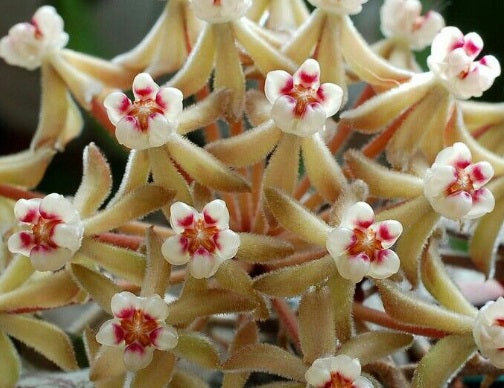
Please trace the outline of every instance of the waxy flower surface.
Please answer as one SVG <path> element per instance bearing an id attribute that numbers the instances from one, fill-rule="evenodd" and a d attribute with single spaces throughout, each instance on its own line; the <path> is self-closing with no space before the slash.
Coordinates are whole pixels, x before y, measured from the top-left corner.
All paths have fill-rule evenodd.
<path id="1" fill-rule="evenodd" d="M 397 254 L 389 249 L 396 241 L 402 232 L 402 226 L 400 222 L 393 220 L 388 220 L 374 223 L 375 216 L 371 207 L 366 202 L 358 202 L 345 210 L 340 226 L 329 231 L 326 243 L 327 249 L 335 261 L 338 271 L 343 278 L 356 282 L 360 282 L 365 275 L 378 279 L 382 279 L 390 276 L 398 271 L 400 264 Z"/>
<path id="2" fill-rule="evenodd" d="M 421 15 L 422 5 L 419 0 L 386 0 L 380 10 L 381 20 L 381 28 L 382 32 L 386 37 L 397 39 L 404 42 L 410 47 L 415 50 L 421 50 L 430 44 L 436 35 L 444 26 L 444 19 L 439 13 L 432 11 L 427 12 L 424 16 Z"/>
<path id="3" fill-rule="evenodd" d="M 23 230 L 12 235 L 8 241 L 8 249 L 13 253 L 18 253 L 29 257 L 35 269 L 41 271 L 52 271 L 63 267 L 80 247 L 84 231 L 84 227 L 78 212 L 69 201 L 59 194 L 53 193 L 41 199 L 37 198 L 28 200 L 22 199 L 18 200 L 14 208 L 15 216 L 20 223 Z"/>
<path id="4" fill-rule="evenodd" d="M 182 92 L 176 88 L 160 87 L 155 83 L 150 75 L 146 73 L 141 73 L 136 76 L 133 82 L 133 93 L 136 101 L 132 102 L 123 92 L 114 92 L 107 96 L 104 101 L 109 119 L 116 127 L 116 137 L 120 143 L 131 149 L 144 149 L 161 146 L 167 142 L 171 135 L 175 133 L 178 123 L 178 118 L 183 108 L 182 102 L 183 98 Z"/>
<path id="5" fill-rule="evenodd" d="M 472 219 L 477 218 L 493 210 L 496 201 L 491 191 L 483 187 L 493 176 L 494 172 L 490 163 L 484 161 L 473 164 L 470 150 L 462 143 L 456 143 L 452 146 L 446 148 L 438 154 L 432 167 L 426 171 L 424 179 L 424 193 L 434 210 L 446 217 L 452 219 Z"/>
<path id="6" fill-rule="evenodd" d="M 308 58 L 292 76 L 288 73 L 280 70 L 269 72 L 265 82 L 265 92 L 267 99 L 273 104 L 271 115 L 277 126 L 285 132 L 304 137 L 312 135 L 323 129 L 327 118 L 335 114 L 340 108 L 343 94 L 342 90 L 338 85 L 330 83 L 320 84 L 320 67 L 318 61 Z"/>
<path id="7" fill-rule="evenodd" d="M 427 60 L 429 68 L 445 85 L 457 98 L 466 99 L 473 97 L 479 97 L 485 91 L 491 87 L 496 77 L 500 75 L 501 71 L 500 65 L 497 59 L 491 55 L 486 55 L 476 62 L 476 59 L 482 50 L 483 46 L 483 42 L 481 38 L 478 34 L 473 32 L 464 36 L 458 28 L 454 27 L 445 27 L 441 31 L 434 39 L 431 49 L 431 54 Z"/>
<path id="8" fill-rule="evenodd" d="M 191 0 L 195 15 L 199 18 L 210 23 L 226 23 L 238 19 L 244 15 L 253 2 L 250 0 Z"/>
<path id="9" fill-rule="evenodd" d="M 361 366 L 359 360 L 345 355 L 336 356 L 316 359 L 306 373 L 305 378 L 308 384 L 307 386 L 311 388 L 370 388 L 374 386 L 369 380 L 361 375 Z"/>
<path id="10" fill-rule="evenodd" d="M 172 228 L 177 235 L 167 238 L 162 247 L 162 252 L 167 261 L 174 265 L 181 265 L 189 262 L 189 271 L 194 278 L 208 278 L 214 275 L 223 261 L 233 258 L 237 253 L 240 243 L 240 239 L 238 234 L 229 229 L 229 213 L 224 201 L 220 200 L 214 200 L 206 205 L 200 213 L 190 206 L 181 202 L 174 203 L 171 207 L 170 223 Z"/>
<path id="11" fill-rule="evenodd" d="M 38 9 L 29 23 L 19 23 L 13 26 L 9 31 L 8 35 L 4 37 L 0 40 L 0 56 L 9 64 L 19 66 L 29 70 L 33 70 L 40 66 L 47 55 L 53 51 L 63 48 L 67 43 L 69 38 L 67 33 L 62 29 L 64 25 L 63 20 L 57 13 L 54 7 L 50 6 L 43 6 Z"/>
<path id="12" fill-rule="evenodd" d="M 495 301 L 491 301 L 485 304 L 480 310 L 476 318 L 473 330 L 473 336 L 476 344 L 482 355 L 489 359 L 492 364 L 499 368 L 504 368 L 504 298 L 500 297 Z"/>
<path id="13" fill-rule="evenodd" d="M 104 323 L 100 328 L 96 338 L 99 343 L 110 346 L 124 346 L 124 364 L 128 370 L 134 371 L 144 368 L 151 362 L 154 350 L 168 350 L 174 348 L 178 341 L 178 335 L 175 329 L 164 322 L 168 315 L 168 306 L 159 295 L 147 297 L 138 297 L 129 292 L 121 292 L 113 296 L 111 300 L 111 307 L 114 318 Z"/>
<path id="14" fill-rule="evenodd" d="M 331 13 L 342 14 L 348 14 L 352 15 L 360 13 L 362 10 L 362 4 L 364 4 L 369 0 L 308 0 L 311 4 L 324 10 Z"/>

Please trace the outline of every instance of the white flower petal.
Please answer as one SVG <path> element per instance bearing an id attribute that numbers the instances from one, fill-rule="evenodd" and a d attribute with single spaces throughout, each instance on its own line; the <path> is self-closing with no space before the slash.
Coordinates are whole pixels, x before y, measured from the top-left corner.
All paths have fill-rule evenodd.
<path id="1" fill-rule="evenodd" d="M 307 382 L 310 386 L 317 387 L 324 387 L 327 382 L 330 382 L 331 379 L 330 370 L 326 368 L 316 365 L 316 362 L 320 360 L 318 358 L 312 365 L 305 373 L 305 378 Z"/>
<path id="2" fill-rule="evenodd" d="M 472 207 L 470 211 L 464 216 L 464 219 L 473 219 L 478 218 L 494 210 L 495 204 L 495 199 L 491 191 L 485 188 L 481 188 L 473 193 L 472 200 Z"/>
<path id="3" fill-rule="evenodd" d="M 114 346 L 119 344 L 123 341 L 124 337 L 124 333 L 120 325 L 116 320 L 112 319 L 113 320 L 109 320 L 102 324 L 96 336 L 96 340 L 103 345 Z"/>
<path id="4" fill-rule="evenodd" d="M 428 61 L 439 63 L 437 62 L 442 62 L 457 44 L 457 42 L 460 42 L 464 37 L 461 31 L 457 27 L 449 26 L 442 29 L 437 35 L 434 39 L 431 46 L 431 54 Z"/>
<path id="5" fill-rule="evenodd" d="M 110 122 L 115 125 L 124 117 L 125 117 L 132 106 L 132 102 L 124 93 L 120 92 L 114 92 L 106 96 L 103 104 L 106 109 Z"/>
<path id="6" fill-rule="evenodd" d="M 472 159 L 471 152 L 465 144 L 460 142 L 455 142 L 452 146 L 444 148 L 443 150 L 439 152 L 435 160 L 435 164 L 445 165 L 449 165 L 454 167 L 463 168 L 467 167 L 471 163 Z"/>
<path id="7" fill-rule="evenodd" d="M 365 202 L 358 202 L 347 208 L 344 212 L 340 226 L 350 229 L 358 228 L 361 229 L 366 229 L 374 223 L 375 216 L 373 210 L 370 205 Z"/>
<path id="8" fill-rule="evenodd" d="M 346 355 L 341 355 L 334 357 L 330 357 L 331 365 L 331 371 L 337 371 L 347 379 L 352 381 L 358 377 L 361 373 L 361 368 L 359 360 L 355 358 L 352 358 Z"/>
<path id="9" fill-rule="evenodd" d="M 229 228 L 229 212 L 227 208 L 226 204 L 223 200 L 217 199 L 210 202 L 203 208 L 202 213 L 204 217 L 205 224 L 209 226 L 216 226 L 220 230 Z"/>
<path id="10" fill-rule="evenodd" d="M 292 91 L 293 87 L 293 77 L 288 73 L 284 71 L 280 70 L 276 70 L 268 73 L 266 77 L 264 90 L 266 97 L 271 104 L 275 103 L 276 99 L 283 95 Z"/>
<path id="11" fill-rule="evenodd" d="M 81 247 L 82 240 L 84 229 L 83 225 L 71 225 L 60 223 L 55 226 L 53 230 L 52 240 L 59 246 L 68 249 L 74 253 Z"/>
<path id="12" fill-rule="evenodd" d="M 343 90 L 338 85 L 331 83 L 324 83 L 318 88 L 317 94 L 320 99 L 320 104 L 324 109 L 327 117 L 333 116 L 340 109 L 342 101 L 343 95 Z"/>
<path id="13" fill-rule="evenodd" d="M 147 99 L 155 100 L 157 94 L 159 90 L 159 86 L 154 82 L 151 76 L 147 73 L 139 73 L 134 79 L 132 89 L 136 100 L 149 100 Z"/>
<path id="14" fill-rule="evenodd" d="M 15 233 L 9 237 L 8 242 L 8 250 L 12 253 L 17 253 L 29 257 L 32 249 L 35 245 L 35 238 L 32 232 L 22 231 L 21 232 Z"/>
<path id="15" fill-rule="evenodd" d="M 72 258 L 73 254 L 71 250 L 64 248 L 59 247 L 55 248 L 50 247 L 45 245 L 37 245 L 31 250 L 30 255 L 30 259 L 33 266 L 37 271 L 55 271 L 61 268 Z"/>
<path id="16" fill-rule="evenodd" d="M 126 367 L 129 371 L 137 371 L 144 368 L 149 365 L 153 357 L 153 353 L 154 349 L 151 347 L 144 347 L 138 344 L 134 343 L 125 348 L 123 359 Z"/>
<path id="17" fill-rule="evenodd" d="M 310 88 L 314 90 L 318 89 L 320 85 L 320 67 L 318 62 L 314 59 L 309 58 L 300 66 L 293 76 L 294 85 L 300 85 L 306 88 Z"/>
<path id="18" fill-rule="evenodd" d="M 465 168 L 464 172 L 468 174 L 472 182 L 475 189 L 479 189 L 480 188 L 490 181 L 494 174 L 494 170 L 491 164 L 485 161 L 474 163 Z"/>
<path id="19" fill-rule="evenodd" d="M 238 251 L 240 244 L 240 236 L 236 233 L 231 230 L 227 229 L 219 232 L 215 235 L 215 241 L 217 245 L 218 249 L 217 254 L 218 258 L 221 262 L 226 260 L 231 259 L 235 256 Z"/>
<path id="20" fill-rule="evenodd" d="M 155 100 L 157 104 L 163 110 L 165 118 L 174 123 L 178 122 L 178 118 L 181 113 L 183 109 L 183 96 L 182 92 L 178 89 L 169 87 L 161 87 L 156 95 Z"/>
<path id="21" fill-rule="evenodd" d="M 398 272 L 400 265 L 400 261 L 396 253 L 389 249 L 384 249 L 377 252 L 373 261 L 371 261 L 370 267 L 367 275 L 373 278 L 378 279 L 384 279 Z"/>
<path id="22" fill-rule="evenodd" d="M 368 272 L 370 267 L 370 261 L 368 257 L 364 254 L 360 254 L 355 256 L 343 255 L 334 258 L 339 274 L 344 278 L 351 281 L 356 283 L 360 282 L 363 278 Z"/>
<path id="23" fill-rule="evenodd" d="M 17 220 L 28 223 L 36 223 L 39 218 L 39 208 L 42 198 L 34 198 L 32 199 L 19 199 L 16 203 L 14 207 L 14 214 Z"/>
<path id="24" fill-rule="evenodd" d="M 156 348 L 160 350 L 166 350 L 173 349 L 177 345 L 178 341 L 178 333 L 173 327 L 169 326 L 165 326 L 155 330 L 151 335 L 151 339 Z"/>
<path id="25" fill-rule="evenodd" d="M 431 168 L 426 171 L 424 178 L 424 193 L 427 198 L 433 198 L 444 194 L 448 187 L 455 183 L 457 179 L 457 173 L 455 168 L 451 166 L 447 165 L 442 165 L 434 164 Z"/>
<path id="26" fill-rule="evenodd" d="M 152 295 L 152 296 L 141 298 L 139 298 L 139 307 L 144 313 L 148 315 L 155 320 L 163 321 L 167 318 L 168 314 L 168 306 L 164 300 L 158 295 Z"/>
<path id="27" fill-rule="evenodd" d="M 171 205 L 170 210 L 170 224 L 175 233 L 181 233 L 187 228 L 193 228 L 195 223 L 199 217 L 199 213 L 192 207 L 182 202 L 176 202 Z"/>
<path id="28" fill-rule="evenodd" d="M 380 241 L 383 248 L 388 248 L 392 246 L 397 240 L 401 234 L 403 230 L 402 224 L 395 220 L 384 220 L 386 221 L 379 222 L 372 225 L 370 228 L 376 232 L 376 239 Z"/>
<path id="29" fill-rule="evenodd" d="M 346 255 L 346 251 L 354 241 L 354 234 L 353 230 L 347 228 L 341 227 L 336 227 L 329 232 L 327 238 L 326 243 L 326 247 L 328 251 L 333 258 L 336 258 L 342 255 Z"/>
<path id="30" fill-rule="evenodd" d="M 78 212 L 71 202 L 61 195 L 56 193 L 53 193 L 48 195 L 43 198 L 40 204 L 39 210 L 42 217 L 46 219 L 58 219 L 65 223 L 70 224 L 78 225 L 80 222 L 80 216 Z"/>
<path id="31" fill-rule="evenodd" d="M 472 32 L 467 34 L 464 36 L 464 41 L 463 48 L 467 55 L 474 59 L 479 55 L 483 48 L 483 41 L 479 34 L 475 33 L 476 32 Z"/>
<path id="32" fill-rule="evenodd" d="M 111 300 L 111 308 L 113 315 L 117 318 L 121 318 L 130 317 L 136 309 L 140 308 L 140 303 L 137 296 L 130 292 L 124 291 L 125 292 L 118 293 L 113 296 Z"/>
<path id="33" fill-rule="evenodd" d="M 158 147 L 163 145 L 167 143 L 170 138 L 175 132 L 176 128 L 176 124 L 172 122 L 168 121 L 166 117 L 160 114 L 153 114 L 149 116 L 148 123 L 148 129 L 146 130 L 146 134 L 148 137 L 148 142 L 150 147 Z"/>
<path id="34" fill-rule="evenodd" d="M 212 0 L 191 0 L 191 1 L 195 15 L 200 19 L 208 22 L 209 23 L 224 23 L 236 20 L 243 16 L 251 5 L 251 0 L 221 0 L 217 3 Z"/>
<path id="35" fill-rule="evenodd" d="M 318 103 L 312 103 L 307 106 L 304 115 L 300 118 L 294 119 L 294 125 L 291 133 L 303 137 L 307 137 L 313 135 L 318 132 L 324 130 L 327 117 L 325 109 Z"/>
<path id="36" fill-rule="evenodd" d="M 163 256 L 170 264 L 175 265 L 182 265 L 187 263 L 190 258 L 189 253 L 187 248 L 188 244 L 187 238 L 183 236 L 171 236 L 163 243 L 162 248 L 162 252 Z"/>
<path id="37" fill-rule="evenodd" d="M 191 274 L 194 278 L 198 279 L 209 278 L 217 272 L 220 262 L 216 260 L 215 256 L 209 253 L 202 248 L 201 248 L 196 251 L 188 265 Z"/>
<path id="38" fill-rule="evenodd" d="M 41 6 L 35 13 L 32 18 L 32 22 L 40 31 L 44 37 L 45 40 L 52 41 L 56 40 L 60 38 L 60 34 L 63 32 L 64 24 L 63 20 L 54 7 L 50 6 Z M 61 47 L 65 45 L 68 38 L 67 34 L 63 34 L 66 36 L 63 44 Z"/>
<path id="39" fill-rule="evenodd" d="M 271 117 L 279 128 L 285 132 L 290 133 L 295 133 L 296 119 L 297 119 L 294 113 L 296 105 L 296 102 L 294 98 L 289 96 L 284 95 L 277 98 L 273 104 L 271 111 Z"/>
<path id="40" fill-rule="evenodd" d="M 150 148 L 149 139 L 147 135 L 143 133 L 135 117 L 131 116 L 124 116 L 116 125 L 116 129 L 115 134 L 117 139 L 119 143 L 131 149 L 136 149 L 141 150 Z"/>
<path id="41" fill-rule="evenodd" d="M 468 214 L 472 207 L 472 198 L 470 194 L 464 191 L 446 196 L 440 196 L 432 198 L 433 199 L 428 198 L 430 203 L 434 210 L 445 217 L 450 219 L 457 220 L 462 218 Z"/>

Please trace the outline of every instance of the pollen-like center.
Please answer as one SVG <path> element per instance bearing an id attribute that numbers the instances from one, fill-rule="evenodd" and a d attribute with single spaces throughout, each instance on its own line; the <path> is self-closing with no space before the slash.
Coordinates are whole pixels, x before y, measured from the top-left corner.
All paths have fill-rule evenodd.
<path id="1" fill-rule="evenodd" d="M 124 332 L 124 338 L 127 345 L 134 343 L 139 343 L 144 347 L 153 344 L 150 336 L 151 332 L 157 329 L 158 325 L 157 321 L 142 311 L 137 309 L 129 317 L 121 319 L 121 327 Z"/>
<path id="2" fill-rule="evenodd" d="M 446 189 L 447 195 L 455 194 L 460 192 L 464 192 L 473 193 L 475 189 L 474 190 L 474 185 L 470 176 L 463 170 L 460 168 L 457 172 L 457 180 Z"/>
<path id="3" fill-rule="evenodd" d="M 326 383 L 323 388 L 352 388 L 354 383 L 350 380 L 346 378 L 338 372 L 334 373 L 335 372 L 331 373 L 331 380 Z"/>
<path id="4" fill-rule="evenodd" d="M 137 119 L 140 129 L 144 132 L 148 130 L 149 123 L 148 122 L 150 116 L 157 114 L 163 115 L 163 111 L 157 104 L 154 100 L 150 99 L 145 100 L 140 100 L 133 102 L 132 106 L 127 113 L 127 115 L 133 116 Z"/>
<path id="5" fill-rule="evenodd" d="M 354 240 L 350 246 L 347 250 L 350 255 L 354 256 L 358 255 L 362 253 L 366 254 L 371 261 L 374 261 L 375 252 L 383 249 L 381 242 L 376 238 L 376 233 L 369 228 L 364 231 L 360 229 L 354 229 Z"/>
<path id="6" fill-rule="evenodd" d="M 40 217 L 36 224 L 33 225 L 31 229 L 35 238 L 35 244 L 38 245 L 42 244 L 53 247 L 56 247 L 56 245 L 52 239 L 52 237 L 54 232 L 54 228 L 59 224 L 63 222 L 58 219 L 47 219 Z"/>
<path id="7" fill-rule="evenodd" d="M 207 226 L 203 218 L 194 223 L 194 227 L 185 229 L 182 235 L 187 239 L 188 243 L 187 248 L 191 255 L 192 255 L 201 247 L 210 253 L 213 253 L 217 247 L 216 236 L 220 230 L 215 226 Z"/>
<path id="8" fill-rule="evenodd" d="M 293 88 L 287 95 L 293 98 L 296 102 L 294 110 L 295 116 L 302 117 L 305 113 L 308 106 L 314 103 L 319 103 L 320 99 L 316 90 L 298 85 Z"/>

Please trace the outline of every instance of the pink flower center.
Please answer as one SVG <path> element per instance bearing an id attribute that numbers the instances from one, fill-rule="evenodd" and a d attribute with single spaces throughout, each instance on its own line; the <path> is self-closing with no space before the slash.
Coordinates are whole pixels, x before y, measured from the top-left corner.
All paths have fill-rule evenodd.
<path id="1" fill-rule="evenodd" d="M 46 245 L 54 248 L 58 246 L 52 239 L 55 226 L 63 222 L 60 220 L 55 218 L 51 219 L 46 219 L 40 216 L 38 222 L 31 227 L 32 232 L 34 236 L 36 245 Z"/>
<path id="2" fill-rule="evenodd" d="M 315 103 L 320 103 L 321 99 L 317 92 L 311 88 L 307 88 L 300 85 L 296 85 L 286 94 L 294 99 L 296 103 L 294 110 L 294 114 L 299 117 L 302 117 L 305 113 L 308 106 Z"/>
<path id="3" fill-rule="evenodd" d="M 163 110 L 158 106 L 156 102 L 151 99 L 147 99 L 145 100 L 140 100 L 133 102 L 131 108 L 128 110 L 127 115 L 136 117 L 140 128 L 142 132 L 147 132 L 149 125 L 148 120 L 152 115 L 159 114 L 163 115 Z"/>
<path id="4" fill-rule="evenodd" d="M 213 253 L 216 250 L 217 246 L 215 238 L 219 231 L 218 226 L 207 226 L 202 218 L 195 223 L 194 228 L 186 228 L 182 234 L 187 240 L 188 242 L 187 248 L 191 255 L 192 255 L 201 247 L 208 251 L 209 253 Z"/>
<path id="5" fill-rule="evenodd" d="M 152 344 L 150 333 L 158 328 L 158 322 L 141 310 L 134 310 L 133 314 L 126 318 L 121 319 L 121 327 L 124 332 L 124 338 L 127 346 L 133 343 L 138 343 L 145 347 Z"/>
<path id="6" fill-rule="evenodd" d="M 456 181 L 449 186 L 446 190 L 446 194 L 449 195 L 455 194 L 461 192 L 467 192 L 471 194 L 475 191 L 474 187 L 473 182 L 470 176 L 462 169 L 457 169 Z"/>
<path id="7" fill-rule="evenodd" d="M 428 17 L 428 13 L 424 16 L 419 16 L 415 19 L 413 24 L 412 26 L 412 30 L 413 32 L 417 31 L 421 29 L 425 22 Z"/>
<path id="8" fill-rule="evenodd" d="M 364 252 L 372 262 L 374 260 L 375 252 L 383 249 L 382 244 L 376 237 L 376 232 L 369 228 L 364 231 L 360 229 L 354 229 L 354 239 L 351 245 L 347 248 L 347 252 L 352 256 L 356 256 Z"/>
<path id="9" fill-rule="evenodd" d="M 332 373 L 331 374 L 331 380 L 326 383 L 323 388 L 352 388 L 353 386 L 353 381 L 350 380 L 346 378 L 338 372 L 334 372 Z"/>
<path id="10" fill-rule="evenodd" d="M 34 37 L 39 40 L 43 38 L 43 34 L 39 27 L 37 22 L 33 19 L 32 19 L 30 23 L 34 28 Z"/>

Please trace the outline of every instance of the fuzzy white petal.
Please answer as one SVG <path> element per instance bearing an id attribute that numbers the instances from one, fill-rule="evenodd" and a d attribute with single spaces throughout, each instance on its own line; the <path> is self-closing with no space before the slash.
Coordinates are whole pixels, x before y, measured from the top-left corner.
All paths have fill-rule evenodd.
<path id="1" fill-rule="evenodd" d="M 148 73 L 139 73 L 134 79 L 132 89 L 136 100 L 149 100 L 147 99 L 155 100 L 157 94 L 159 90 L 159 87 Z"/>
<path id="2" fill-rule="evenodd" d="M 226 204 L 223 200 L 217 199 L 210 202 L 203 208 L 202 213 L 204 217 L 205 224 L 211 226 L 216 226 L 220 230 L 229 228 L 229 212 L 227 208 Z"/>
<path id="3" fill-rule="evenodd" d="M 163 243 L 162 248 L 162 252 L 163 256 L 170 264 L 175 265 L 181 265 L 185 264 L 189 261 L 190 257 L 187 248 L 187 239 L 183 236 L 171 236 Z"/>
<path id="4" fill-rule="evenodd" d="M 30 255 L 30 259 L 33 266 L 37 271 L 55 271 L 61 268 L 72 258 L 73 254 L 71 250 L 64 248 L 59 247 L 55 248 L 49 247 L 42 245 L 38 245 L 31 250 Z"/>
<path id="5" fill-rule="evenodd" d="M 350 229 L 358 228 L 365 229 L 369 227 L 374 221 L 375 217 L 374 212 L 370 205 L 366 203 L 361 201 L 354 204 L 346 209 L 344 212 L 340 226 Z"/>
<path id="6" fill-rule="evenodd" d="M 216 241 L 218 245 L 218 258 L 221 262 L 227 260 L 231 259 L 235 256 L 238 251 L 240 244 L 240 236 L 236 233 L 231 230 L 227 229 L 228 230 L 220 231 L 217 235 Z"/>
<path id="7" fill-rule="evenodd" d="M 120 92 L 115 92 L 108 94 L 104 101 L 104 107 L 106 108 L 107 114 L 111 123 L 115 125 L 124 117 L 125 117 L 132 105 L 131 101 L 124 93 Z"/>
<path id="8" fill-rule="evenodd" d="M 344 278 L 355 283 L 359 283 L 368 272 L 370 267 L 370 261 L 368 257 L 364 254 L 360 254 L 355 256 L 343 255 L 334 258 L 339 274 Z"/>
<path id="9" fill-rule="evenodd" d="M 276 70 L 268 73 L 266 77 L 264 90 L 266 97 L 271 104 L 275 103 L 276 99 L 282 95 L 291 91 L 293 87 L 293 77 L 288 73 L 282 70 Z"/>
<path id="10" fill-rule="evenodd" d="M 152 360 L 153 356 L 154 348 L 150 347 L 143 347 L 137 344 L 133 344 L 126 347 L 124 352 L 123 359 L 124 363 L 126 367 L 129 371 L 137 371 L 144 368 L 149 365 Z"/>
<path id="11" fill-rule="evenodd" d="M 175 233 L 181 233 L 187 228 L 192 228 L 197 220 L 198 220 L 199 214 L 194 208 L 182 202 L 176 202 L 171 205 L 170 210 L 170 224 Z"/>
<path id="12" fill-rule="evenodd" d="M 345 255 L 348 248 L 352 243 L 354 239 L 354 234 L 353 230 L 347 228 L 341 227 L 336 227 L 329 232 L 327 238 L 326 243 L 326 247 L 328 251 L 333 258 L 336 258 L 342 255 Z"/>
<path id="13" fill-rule="evenodd" d="M 177 345 L 178 341 L 178 333 L 173 327 L 169 326 L 165 326 L 160 328 L 155 331 L 154 336 L 154 340 L 153 342 L 157 349 L 162 350 L 166 350 L 173 349 Z"/>
<path id="14" fill-rule="evenodd" d="M 395 252 L 389 249 L 385 249 L 376 253 L 375 258 L 371 263 L 369 270 L 367 275 L 373 278 L 378 279 L 384 279 L 398 272 L 400 266 L 400 262 L 399 258 Z"/>

